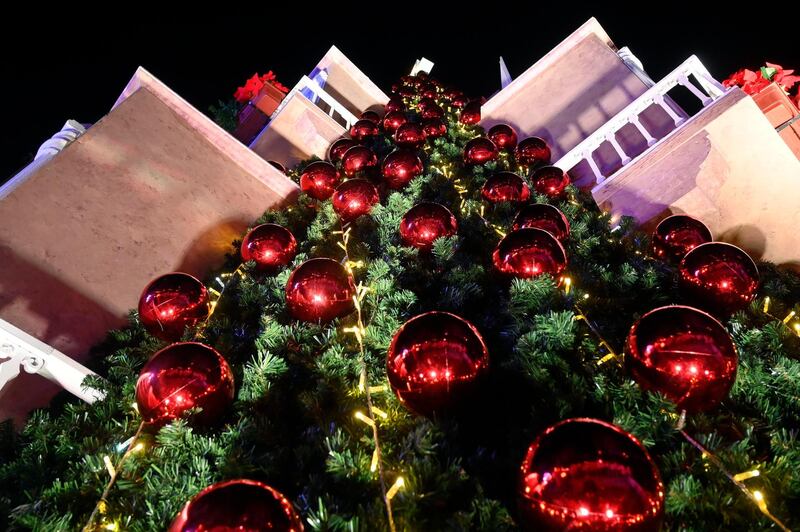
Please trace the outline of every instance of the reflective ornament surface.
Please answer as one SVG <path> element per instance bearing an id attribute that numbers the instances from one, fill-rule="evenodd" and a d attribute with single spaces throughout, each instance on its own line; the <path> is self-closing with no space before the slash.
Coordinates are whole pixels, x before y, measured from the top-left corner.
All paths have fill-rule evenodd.
<path id="1" fill-rule="evenodd" d="M 500 241 L 494 251 L 492 258 L 494 266 L 500 273 L 519 278 L 531 278 L 545 273 L 549 274 L 559 281 L 561 275 L 566 268 L 567 262 L 566 252 L 560 242 L 550 233 L 544 230 L 535 228 L 524 228 L 510 232 Z"/>
<path id="2" fill-rule="evenodd" d="M 699 245 L 713 240 L 710 230 L 701 222 L 689 216 L 681 214 L 676 214 L 666 218 L 658 224 L 652 236 L 652 255 L 659 259 L 674 263 L 678 263 L 687 253 Z"/>
<path id="3" fill-rule="evenodd" d="M 551 153 L 550 149 L 545 141 L 538 137 L 528 137 L 519 142 L 515 149 L 515 157 L 520 164 L 527 165 L 549 164 L 551 159 Z"/>
<path id="4" fill-rule="evenodd" d="M 420 414 L 427 415 L 445 410 L 456 405 L 460 399 L 473 390 L 480 376 L 486 373 L 489 365 L 488 350 L 478 330 L 469 322 L 451 313 L 434 311 L 419 315 L 404 323 L 393 337 L 387 356 L 387 373 L 390 384 L 400 400 L 410 409 Z"/>
<path id="5" fill-rule="evenodd" d="M 587 418 L 576 418 L 562 421 L 546 429 L 531 445 L 522 464 L 519 491 L 519 507 L 525 529 L 547 531 L 585 530 L 590 531 L 658 531 L 663 518 L 665 502 L 665 490 L 654 462 L 638 440 L 618 427 L 599 420 Z"/>
<path id="6" fill-rule="evenodd" d="M 315 199 L 322 201 L 331 197 L 335 188 L 341 180 L 339 173 L 334 165 L 325 161 L 315 161 L 306 166 L 301 174 L 300 183 L 301 190 L 309 196 Z"/>
<path id="7" fill-rule="evenodd" d="M 344 172 L 348 177 L 352 177 L 360 172 L 369 170 L 377 166 L 377 157 L 373 151 L 365 146 L 357 145 L 348 149 L 344 154 L 342 158 L 342 167 Z"/>
<path id="8" fill-rule="evenodd" d="M 457 231 L 457 222 L 455 216 L 443 205 L 431 202 L 421 202 L 407 211 L 401 219 L 399 230 L 403 244 L 427 251 L 431 249 L 435 240 L 443 237 L 455 235 Z"/>
<path id="9" fill-rule="evenodd" d="M 400 126 L 396 131 L 394 135 L 395 142 L 398 146 L 409 149 L 415 149 L 421 147 L 425 141 L 425 135 L 421 125 L 417 123 L 408 122 Z"/>
<path id="10" fill-rule="evenodd" d="M 482 188 L 482 196 L 485 200 L 493 203 L 506 202 L 520 202 L 527 201 L 530 197 L 530 189 L 524 179 L 515 173 L 506 171 L 496 173 L 487 179 Z"/>
<path id="11" fill-rule="evenodd" d="M 461 111 L 459 118 L 460 122 L 465 125 L 474 125 L 480 122 L 481 116 L 481 104 L 480 100 L 473 100 L 466 104 Z M 455 101 L 451 102 L 455 105 Z"/>
<path id="12" fill-rule="evenodd" d="M 277 224 L 268 223 L 257 226 L 249 231 L 242 242 L 240 253 L 243 261 L 255 261 L 259 270 L 274 273 L 290 263 L 295 258 L 297 245 L 296 240 L 290 231 L 284 227 Z"/>
<path id="13" fill-rule="evenodd" d="M 348 138 L 341 138 L 333 142 L 329 149 L 328 154 L 328 158 L 333 164 L 339 161 L 347 150 L 351 147 L 357 145 L 357 142 L 352 139 Z"/>
<path id="14" fill-rule="evenodd" d="M 434 118 L 427 120 L 423 121 L 422 125 L 423 131 L 427 139 L 433 139 L 441 137 L 447 134 L 447 126 L 442 119 Z"/>
<path id="15" fill-rule="evenodd" d="M 286 289 L 286 302 L 289 312 L 292 317 L 301 321 L 314 322 L 327 322 L 346 315 L 354 310 L 354 304 L 352 298 L 355 293 L 355 287 L 353 281 L 342 264 L 329 258 L 314 258 L 303 263 L 292 272 L 287 282 Z"/>
<path id="16" fill-rule="evenodd" d="M 146 423 L 158 425 L 167 423 L 194 409 L 200 410 L 193 417 L 194 421 L 204 424 L 211 424 L 218 420 L 232 403 L 234 394 L 234 380 L 232 371 L 225 359 L 213 348 L 203 344 L 194 342 L 183 342 L 172 344 L 155 353 L 143 367 L 137 380 L 135 394 L 138 411 Z"/>
<path id="17" fill-rule="evenodd" d="M 747 253 L 735 246 L 721 242 L 710 242 L 698 246 L 688 252 L 680 262 L 679 269 L 681 285 L 697 305 L 718 315 L 725 317 L 745 308 L 753 301 L 759 286 L 760 278 L 756 265 Z"/>
<path id="18" fill-rule="evenodd" d="M 492 141 L 484 137 L 477 137 L 468 141 L 465 146 L 463 156 L 465 164 L 473 165 L 482 164 L 486 162 L 493 161 L 498 157 L 499 153 L 497 148 Z"/>
<path id="19" fill-rule="evenodd" d="M 365 179 L 350 179 L 345 181 L 337 187 L 333 194 L 332 205 L 334 210 L 339 216 L 342 221 L 346 223 L 370 212 L 373 206 L 380 201 L 378 191 L 372 183 Z"/>
<path id="20" fill-rule="evenodd" d="M 377 122 L 367 119 L 360 119 L 351 126 L 350 131 L 350 135 L 355 141 L 362 142 L 368 138 L 378 134 L 378 129 Z"/>
<path id="21" fill-rule="evenodd" d="M 570 183 L 570 177 L 562 170 L 554 166 L 546 166 L 536 169 L 531 176 L 531 180 L 535 191 L 551 198 L 559 198 L 563 196 L 566 188 Z"/>
<path id="22" fill-rule="evenodd" d="M 209 314 L 209 301 L 207 289 L 198 279 L 186 273 L 174 272 L 158 277 L 149 283 L 140 296 L 138 304 L 138 310 L 140 321 L 148 332 L 157 338 L 167 341 L 176 341 L 182 337 L 186 328 L 195 326 L 199 322 L 206 319 Z"/>
<path id="23" fill-rule="evenodd" d="M 302 532 L 304 528 L 300 517 L 289 500 L 278 491 L 263 483 L 251 480 L 238 479 L 220 482 L 207 487 L 189 500 L 170 525 L 169 532 L 262 532 L 266 531 L 279 532 Z"/>
<path id="24" fill-rule="evenodd" d="M 499 149 L 504 151 L 513 152 L 517 144 L 518 140 L 516 131 L 512 127 L 507 124 L 497 124 L 489 129 L 487 135 L 490 140 L 492 140 Z"/>
<path id="25" fill-rule="evenodd" d="M 393 134 L 399 127 L 407 122 L 407 118 L 404 112 L 400 111 L 391 111 L 386 114 L 383 120 L 383 124 L 384 130 L 388 133 Z"/>
<path id="26" fill-rule="evenodd" d="M 533 204 L 522 207 L 513 222 L 512 227 L 514 231 L 525 228 L 536 228 L 544 230 L 550 233 L 563 243 L 564 240 L 569 237 L 570 229 L 569 223 L 565 215 L 557 208 L 548 204 Z"/>
<path id="27" fill-rule="evenodd" d="M 381 166 L 381 173 L 385 182 L 390 189 L 399 189 L 405 186 L 415 177 L 421 174 L 423 170 L 423 164 L 421 160 L 414 151 L 406 149 L 398 149 L 387 155 Z"/>
<path id="28" fill-rule="evenodd" d="M 625 365 L 635 380 L 642 388 L 662 393 L 676 404 L 679 411 L 685 409 L 690 412 L 705 411 L 715 408 L 727 395 L 735 379 L 738 357 L 736 348 L 727 330 L 714 317 L 693 307 L 673 305 L 655 309 L 645 314 L 632 326 L 625 344 Z"/>

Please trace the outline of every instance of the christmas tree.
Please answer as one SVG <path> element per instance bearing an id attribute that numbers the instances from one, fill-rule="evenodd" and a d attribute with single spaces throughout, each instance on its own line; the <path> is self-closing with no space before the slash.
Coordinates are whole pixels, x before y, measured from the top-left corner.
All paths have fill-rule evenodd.
<path id="1" fill-rule="evenodd" d="M 626 218 L 616 224 L 549 162 L 549 150 L 541 138 L 519 139 L 508 125 L 481 131 L 477 103 L 423 75 L 403 77 L 383 114 L 367 114 L 331 149 L 329 162 L 307 161 L 287 172 L 304 190 L 295 206 L 264 214 L 205 287 L 189 279 L 165 278 L 148 287 L 138 314 L 95 349 L 93 369 L 103 377 L 87 382 L 107 395 L 93 405 L 62 401 L 33 414 L 19 435 L 5 425 L 0 466 L 0 523 L 6 529 L 154 530 L 185 526 L 193 503 L 208 524 L 264 518 L 255 508 L 290 527 L 312 530 L 504 530 L 575 526 L 599 529 L 745 530 L 800 525 L 800 448 L 796 442 L 800 415 L 800 339 L 792 327 L 793 307 L 800 298 L 800 278 L 763 262 L 757 270 L 734 248 L 700 245 L 709 238 L 689 218 L 651 239 Z M 214 499 L 215 490 L 193 500 L 205 487 L 237 478 L 264 483 Z M 174 321 L 154 299 L 169 289 L 187 300 Z M 572 484 L 548 477 L 559 470 Z"/>

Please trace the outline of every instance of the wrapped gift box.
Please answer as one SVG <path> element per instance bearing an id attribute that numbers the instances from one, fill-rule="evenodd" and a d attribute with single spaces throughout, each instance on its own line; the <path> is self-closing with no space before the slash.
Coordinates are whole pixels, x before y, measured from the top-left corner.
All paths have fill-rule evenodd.
<path id="1" fill-rule="evenodd" d="M 775 83 L 772 83 L 752 97 L 755 102 L 765 115 L 773 127 L 777 128 L 800 114 L 798 108 L 791 100 L 784 90 Z M 780 135 L 797 157 L 800 158 L 800 121 L 796 121 L 780 130 Z"/>

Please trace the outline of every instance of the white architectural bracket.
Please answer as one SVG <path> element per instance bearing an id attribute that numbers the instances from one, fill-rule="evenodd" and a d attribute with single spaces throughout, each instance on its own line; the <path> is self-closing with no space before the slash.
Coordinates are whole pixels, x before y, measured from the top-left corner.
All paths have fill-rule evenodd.
<path id="1" fill-rule="evenodd" d="M 77 397 L 89 403 L 93 402 L 104 397 L 104 393 L 96 389 L 82 385 L 85 377 L 96 374 L 59 351 L 33 337 L 9 323 L 0 318 L 0 390 L 9 382 L 19 375 L 22 368 L 29 374 L 39 374 L 57 384 Z"/>
<path id="2" fill-rule="evenodd" d="M 416 75 L 420 72 L 424 72 L 429 74 L 433 67 L 435 63 L 423 57 L 415 61 L 414 65 L 410 73 L 412 76 Z"/>
<path id="3" fill-rule="evenodd" d="M 292 97 L 306 90 L 311 92 L 314 97 L 309 99 L 315 103 L 320 100 L 329 106 L 329 116 L 336 120 L 335 114 L 338 114 L 344 122 L 345 129 L 348 129 L 359 119 L 327 92 L 315 81 L 304 75 L 300 80 L 285 97 L 273 113 L 270 119 L 275 119 L 280 112 L 284 109 Z"/>

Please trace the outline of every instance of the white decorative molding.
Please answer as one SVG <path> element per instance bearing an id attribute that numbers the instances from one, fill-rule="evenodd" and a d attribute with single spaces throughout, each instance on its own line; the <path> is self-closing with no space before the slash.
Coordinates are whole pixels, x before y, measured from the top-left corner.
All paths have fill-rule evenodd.
<path id="1" fill-rule="evenodd" d="M 314 96 L 310 100 L 315 103 L 324 102 L 329 107 L 328 114 L 330 117 L 339 122 L 348 130 L 359 119 L 318 84 L 307 76 L 303 76 L 282 101 L 271 116 L 271 120 L 275 119 L 287 105 L 291 98 L 295 97 L 298 93 L 302 96 L 304 92 L 309 92 Z"/>
<path id="2" fill-rule="evenodd" d="M 9 382 L 20 374 L 21 369 L 30 374 L 38 374 L 57 384 L 77 397 L 89 403 L 93 402 L 104 397 L 104 393 L 96 389 L 83 386 L 83 381 L 87 376 L 96 374 L 59 351 L 33 337 L 4 320 L 0 319 L 0 390 Z"/>
<path id="3" fill-rule="evenodd" d="M 569 171 L 582 161 L 586 161 L 591 169 L 597 186 L 613 178 L 622 168 L 644 156 L 658 143 L 674 134 L 689 118 L 680 115 L 670 106 L 667 94 L 670 90 L 679 85 L 685 87 L 699 100 L 704 108 L 720 98 L 726 93 L 726 89 L 714 79 L 697 57 L 693 55 L 663 79 L 654 85 L 593 133 L 554 163 L 557 167 Z M 640 115 L 653 105 L 660 107 L 673 121 L 675 128 L 662 138 L 655 138 L 640 121 Z M 626 153 L 618 141 L 616 135 L 625 125 L 633 125 L 641 134 L 647 142 L 647 148 L 642 153 L 632 154 Z M 606 175 L 598 166 L 593 155 L 606 141 L 610 144 L 620 158 L 622 165 L 612 175 Z M 688 77 L 693 75 L 700 86 L 699 89 Z"/>
<path id="4" fill-rule="evenodd" d="M 60 152 L 63 148 L 81 135 L 86 132 L 86 127 L 74 120 L 69 120 L 64 125 L 62 129 L 41 145 L 34 158 L 36 160 L 45 157 L 49 158 Z"/>
<path id="5" fill-rule="evenodd" d="M 435 63 L 423 57 L 415 61 L 414 65 L 410 73 L 412 76 L 416 75 L 420 72 L 424 72 L 429 74 L 433 67 Z"/>
<path id="6" fill-rule="evenodd" d="M 623 62 L 646 86 L 651 87 L 655 85 L 655 81 L 645 72 L 642 62 L 634 55 L 630 49 L 626 46 L 618 50 L 617 54 Z"/>
<path id="7" fill-rule="evenodd" d="M 501 88 L 502 89 L 509 85 L 513 80 L 507 67 L 502 56 L 500 56 L 499 61 L 500 74 Z"/>

